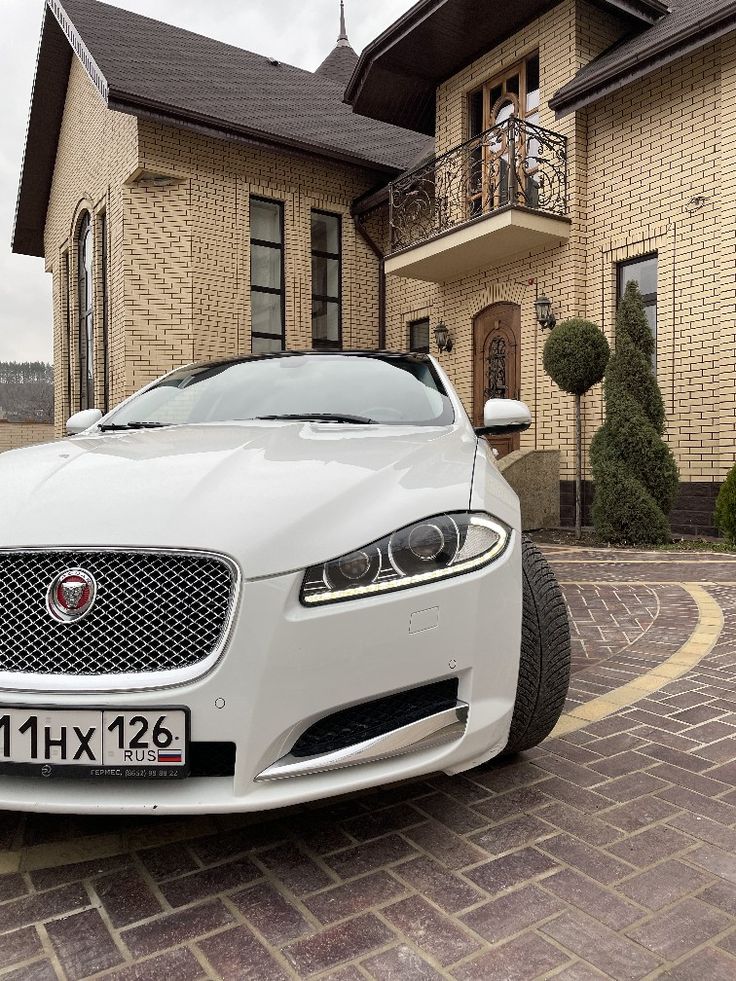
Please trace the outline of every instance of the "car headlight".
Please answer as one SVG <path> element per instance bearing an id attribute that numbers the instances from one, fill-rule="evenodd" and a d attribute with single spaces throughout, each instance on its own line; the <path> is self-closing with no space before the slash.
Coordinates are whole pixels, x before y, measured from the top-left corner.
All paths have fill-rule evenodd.
<path id="1" fill-rule="evenodd" d="M 452 577 L 486 566 L 499 557 L 507 548 L 512 530 L 497 519 L 481 513 L 451 513 L 431 517 L 402 528 L 376 542 L 323 564 L 311 567 L 305 573 L 301 591 L 301 601 L 306 607 L 336 602 L 405 588 Z"/>

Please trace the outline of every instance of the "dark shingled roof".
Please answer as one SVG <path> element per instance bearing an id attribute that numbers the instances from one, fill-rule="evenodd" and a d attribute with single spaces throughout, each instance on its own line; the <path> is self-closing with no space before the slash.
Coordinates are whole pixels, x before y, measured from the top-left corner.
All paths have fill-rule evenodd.
<path id="1" fill-rule="evenodd" d="M 343 92 L 348 83 L 358 62 L 358 55 L 350 45 L 337 45 L 330 53 L 316 70 L 315 74 L 323 76 L 340 85 Z"/>
<path id="2" fill-rule="evenodd" d="M 669 0 L 670 12 L 642 32 L 624 39 L 582 68 L 571 81 L 561 88 L 550 101 L 550 106 L 561 116 L 591 103 L 611 92 L 640 78 L 675 59 L 713 42 L 720 36 L 736 30 L 736 1 L 728 0 Z"/>
<path id="3" fill-rule="evenodd" d="M 42 257 L 44 223 L 72 47 L 110 108 L 137 115 L 153 116 L 176 125 L 193 126 L 219 135 L 302 152 L 366 167 L 380 174 L 395 174 L 407 168 L 426 144 L 424 135 L 357 115 L 342 101 L 343 87 L 324 75 L 315 74 L 94 0 L 48 0 L 35 81 L 13 241 L 13 250 Z"/>

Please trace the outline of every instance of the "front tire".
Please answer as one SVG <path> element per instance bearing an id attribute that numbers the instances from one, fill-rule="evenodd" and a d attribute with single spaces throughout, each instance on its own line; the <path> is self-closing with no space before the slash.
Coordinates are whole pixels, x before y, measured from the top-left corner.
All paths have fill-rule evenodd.
<path id="1" fill-rule="evenodd" d="M 522 541 L 523 604 L 521 650 L 518 685 L 509 738 L 502 755 L 511 755 L 538 745 L 552 732 L 562 713 L 569 686 L 571 662 L 570 628 L 563 594 L 549 564 L 539 549 L 525 536 Z"/>

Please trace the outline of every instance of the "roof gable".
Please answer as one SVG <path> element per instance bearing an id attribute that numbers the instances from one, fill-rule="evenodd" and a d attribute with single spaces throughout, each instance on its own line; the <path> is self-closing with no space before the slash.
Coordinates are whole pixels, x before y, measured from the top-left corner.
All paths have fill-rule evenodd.
<path id="1" fill-rule="evenodd" d="M 47 0 L 13 240 L 14 251 L 42 256 L 44 222 L 72 52 L 78 57 L 110 109 L 142 116 L 152 116 L 175 125 L 192 126 L 220 136 L 320 156 L 388 174 L 398 173 L 409 165 L 425 143 L 423 135 L 357 115 L 342 100 L 343 87 L 325 75 L 318 75 L 95 0 Z"/>

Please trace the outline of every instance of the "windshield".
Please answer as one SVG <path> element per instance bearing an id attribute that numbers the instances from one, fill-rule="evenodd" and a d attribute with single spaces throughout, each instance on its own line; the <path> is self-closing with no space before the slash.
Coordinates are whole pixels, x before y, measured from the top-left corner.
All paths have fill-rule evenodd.
<path id="1" fill-rule="evenodd" d="M 257 358 L 181 369 L 133 399 L 104 422 L 110 428 L 143 424 L 170 425 L 238 421 L 258 419 L 304 418 L 327 423 L 354 422 L 426 426 L 449 425 L 455 420 L 452 404 L 430 362 L 418 357 L 305 354 L 292 356 Z"/>

